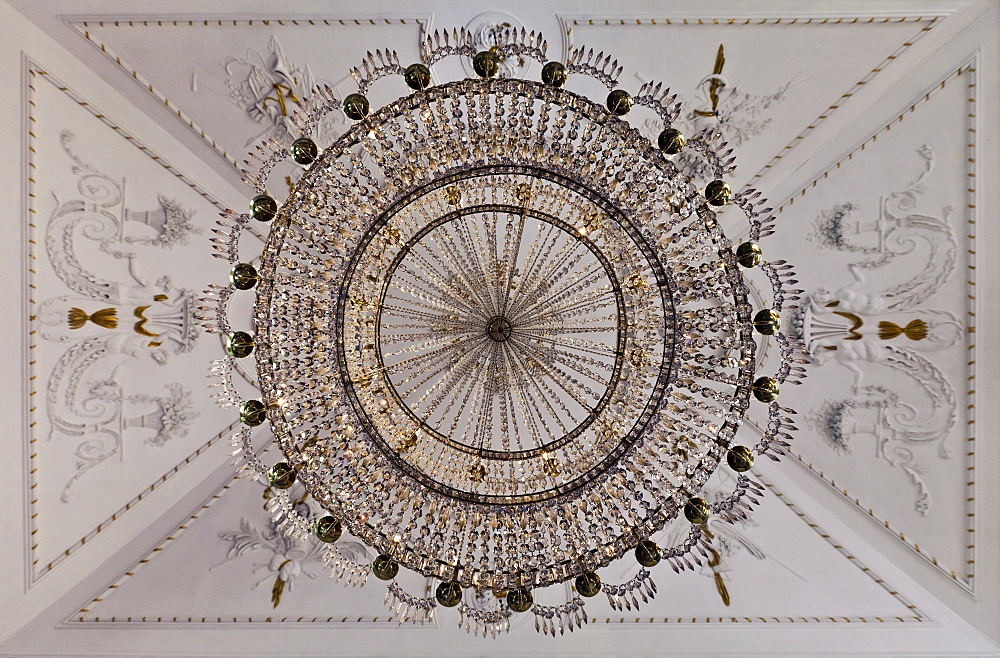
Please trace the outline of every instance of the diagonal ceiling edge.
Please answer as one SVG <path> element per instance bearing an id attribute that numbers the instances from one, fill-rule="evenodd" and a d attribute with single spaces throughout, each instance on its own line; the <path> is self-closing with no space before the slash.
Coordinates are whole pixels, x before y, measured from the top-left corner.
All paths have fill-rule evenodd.
<path id="1" fill-rule="evenodd" d="M 842 12 L 825 15 L 820 12 L 805 14 L 748 14 L 743 12 L 733 15 L 665 15 L 656 17 L 583 14 L 559 14 L 565 57 L 576 46 L 573 28 L 581 25 L 596 26 L 643 25 L 649 26 L 688 25 L 692 26 L 731 25 L 735 26 L 792 25 L 846 25 L 897 23 L 913 23 L 917 30 L 873 68 L 867 71 L 792 139 L 770 158 L 766 164 L 753 174 L 745 184 L 743 190 L 759 185 L 762 178 L 806 138 L 865 86 L 873 82 L 880 73 L 890 66 L 919 40 L 926 36 L 948 16 L 948 12 L 901 14 L 881 14 L 859 13 L 845 16 Z"/>
<path id="2" fill-rule="evenodd" d="M 32 114 L 37 105 L 34 100 L 35 89 L 34 84 L 41 80 L 51 85 L 99 120 L 133 147 L 156 163 L 219 209 L 224 211 L 225 205 L 186 174 L 69 86 L 36 61 L 26 55 L 24 64 L 27 73 L 22 97 L 26 115 L 31 123 L 35 121 Z M 26 500 L 27 510 L 25 515 L 28 523 L 25 545 L 29 564 L 33 566 L 28 570 L 26 587 L 30 588 L 82 546 L 108 527 L 139 502 L 150 495 L 154 490 L 179 472 L 223 437 L 238 423 L 234 422 L 215 433 L 178 463 L 166 469 L 162 476 L 74 542 L 49 563 L 41 564 L 35 554 L 38 544 L 32 540 L 38 529 L 39 515 L 34 508 L 37 498 L 28 496 Z M 28 450 L 25 454 L 29 492 L 36 487 L 37 451 Z M 35 152 L 35 133 L 31 132 L 27 143 L 29 168 L 31 165 L 31 154 Z M 29 187 L 29 200 L 32 207 L 38 196 Z M 37 422 L 31 415 L 28 419 L 28 434 Z M 37 406 L 30 406 L 28 410 L 32 415 L 39 410 Z M 38 438 L 30 437 L 27 442 L 30 447 Z M 36 208 L 28 207 L 29 214 L 38 213 Z M 33 226 L 31 219 L 26 224 Z"/>
<path id="3" fill-rule="evenodd" d="M 309 15 L 256 17 L 233 20 L 210 19 L 200 16 L 156 15 L 103 16 L 86 15 L 74 16 L 70 15 L 60 16 L 61 20 L 78 32 L 131 77 L 148 93 L 170 110 L 176 118 L 238 170 L 243 167 L 240 160 L 245 154 L 241 153 L 234 155 L 226 151 L 217 141 L 190 118 L 186 112 L 162 92 L 130 63 L 124 60 L 89 30 L 93 27 L 110 26 L 136 28 L 184 25 L 193 26 L 226 25 L 251 27 L 255 23 L 263 25 L 326 26 L 369 23 L 373 25 L 383 23 L 387 25 L 415 23 L 419 26 L 419 38 L 423 39 L 430 27 L 433 14 L 418 13 L 380 13 L 376 18 L 351 15 Z"/>
<path id="4" fill-rule="evenodd" d="M 965 497 L 967 501 L 966 527 L 970 541 L 966 548 L 966 561 L 964 565 L 947 565 L 912 538 L 895 527 L 890 521 L 877 511 L 877 504 L 863 499 L 837 483 L 831 475 L 816 467 L 793 446 L 788 453 L 810 473 L 843 496 L 886 531 L 961 588 L 973 594 L 976 590 L 975 576 L 976 556 L 976 515 L 975 504 L 976 470 L 975 386 L 977 354 L 974 337 L 975 314 L 970 309 L 968 316 L 970 340 L 968 390 L 959 392 L 967 397 L 969 418 L 967 425 L 966 447 L 960 451 L 967 461 L 968 478 L 965 485 Z M 966 209 L 970 216 L 967 224 L 970 255 L 978 251 L 976 240 L 976 212 L 975 199 L 979 167 L 976 156 L 976 134 L 975 123 L 977 114 L 976 73 L 979 66 L 980 55 L 978 51 L 970 57 L 964 58 L 944 76 L 935 80 L 894 112 L 891 119 L 872 132 L 798 190 L 778 204 L 776 214 L 789 210 L 795 203 L 849 162 L 857 155 L 871 147 L 882 136 L 914 114 L 939 92 L 950 85 L 965 81 L 969 90 L 966 121 L 969 125 L 970 140 L 966 165 L 968 186 Z M 974 258 L 967 264 L 966 273 L 970 301 L 975 299 L 976 271 Z"/>

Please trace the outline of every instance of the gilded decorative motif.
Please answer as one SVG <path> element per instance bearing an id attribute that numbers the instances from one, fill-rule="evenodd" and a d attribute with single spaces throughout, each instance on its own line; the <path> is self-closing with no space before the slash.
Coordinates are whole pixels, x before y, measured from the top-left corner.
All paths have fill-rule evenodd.
<path id="1" fill-rule="evenodd" d="M 859 439 L 874 442 L 878 457 L 906 474 L 917 489 L 915 508 L 922 516 L 930 513 L 931 497 L 924 475 L 928 469 L 915 449 L 923 445 L 936 445 L 938 459 L 951 459 L 952 453 L 946 442 L 957 417 L 956 391 L 937 365 L 925 354 L 954 347 L 966 330 L 957 314 L 923 305 L 938 292 L 955 270 L 958 242 L 948 218 L 954 209 L 946 206 L 937 216 L 915 212 L 935 163 L 934 149 L 927 143 L 915 151 L 924 164 L 918 177 L 902 190 L 883 196 L 873 217 L 855 202 L 840 203 L 818 215 L 811 238 L 820 248 L 863 255 L 864 259 L 848 264 L 852 280 L 834 292 L 821 288 L 814 291 L 793 324 L 799 325 L 815 364 L 837 363 L 852 374 L 852 398 L 826 401 L 808 415 L 808 421 L 834 450 L 848 454 Z M 886 278 L 881 269 L 900 262 L 910 266 L 905 281 L 879 290 L 872 283 Z M 907 376 L 921 393 L 902 393 L 877 379 L 887 375 L 885 368 Z M 875 384 L 866 384 L 866 378 L 876 378 Z"/>
<path id="2" fill-rule="evenodd" d="M 40 301 L 36 317 L 43 340 L 69 345 L 50 374 L 46 392 L 49 439 L 75 441 L 75 473 L 65 485 L 60 498 L 67 503 L 71 488 L 86 472 L 115 455 L 124 460 L 125 435 L 144 436 L 144 443 L 160 447 L 173 438 L 186 435 L 195 416 L 190 394 L 177 383 L 167 383 L 167 396 L 125 393 L 121 385 L 123 369 L 133 362 L 164 365 L 176 354 L 190 351 L 199 333 L 193 314 L 195 299 L 190 290 L 174 289 L 169 276 L 163 276 L 151 283 L 141 274 L 136 246 L 164 249 L 186 244 L 189 235 L 201 231 L 191 223 L 192 211 L 159 194 L 159 209 L 135 211 L 126 204 L 126 179 L 114 179 L 85 162 L 71 148 L 73 134 L 65 130 L 60 136 L 61 147 L 73 163 L 72 170 L 77 176 L 77 198 L 63 201 L 60 197 L 45 229 L 45 251 L 56 275 L 76 295 L 59 295 Z M 86 264 L 81 241 L 96 242 L 100 253 L 127 262 L 130 281 L 114 281 L 97 273 L 108 269 Z"/>

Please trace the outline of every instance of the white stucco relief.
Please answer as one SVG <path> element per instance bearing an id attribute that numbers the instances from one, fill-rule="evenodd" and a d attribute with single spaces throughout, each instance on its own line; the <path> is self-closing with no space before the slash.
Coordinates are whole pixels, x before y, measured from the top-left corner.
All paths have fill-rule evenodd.
<path id="1" fill-rule="evenodd" d="M 919 176 L 902 190 L 880 196 L 875 214 L 852 202 L 839 203 L 818 215 L 811 238 L 820 249 L 840 251 L 863 256 L 846 267 L 852 280 L 833 291 L 818 287 L 806 300 L 799 315 L 791 319 L 795 331 L 800 331 L 817 367 L 842 367 L 851 373 L 851 397 L 826 401 L 807 415 L 808 422 L 836 452 L 850 452 L 867 442 L 874 445 L 874 456 L 906 474 L 916 488 L 915 509 L 924 516 L 931 512 L 931 493 L 924 476 L 929 467 L 914 450 L 921 445 L 936 445 L 939 460 L 953 457 L 946 438 L 956 421 L 956 394 L 951 383 L 929 355 L 954 346 L 963 336 L 966 328 L 956 313 L 923 305 L 937 293 L 955 271 L 958 246 L 949 218 L 954 209 L 948 205 L 932 215 L 915 212 L 934 168 L 935 155 L 932 146 L 925 144 L 915 151 L 923 164 Z M 907 386 L 904 391 L 888 383 L 888 369 L 907 376 L 915 386 Z M 905 271 L 905 280 L 886 288 L 878 282 L 887 278 L 883 269 L 891 266 L 897 274 Z"/>
<path id="2" fill-rule="evenodd" d="M 166 383 L 164 395 L 145 393 L 125 394 L 121 384 L 123 373 L 132 368 L 166 364 L 175 355 L 191 350 L 199 333 L 193 314 L 195 298 L 191 290 L 173 288 L 169 275 L 150 281 L 142 273 L 136 246 L 164 249 L 186 244 L 189 235 L 201 231 L 191 224 L 191 212 L 173 200 L 158 195 L 160 207 L 149 211 L 127 208 L 125 178 L 114 179 L 92 167 L 71 150 L 73 135 L 65 130 L 59 139 L 78 179 L 76 197 L 65 201 L 54 194 L 56 206 L 46 226 L 45 243 L 47 258 L 62 283 L 75 294 L 53 296 L 40 301 L 38 315 L 42 339 L 68 345 L 50 374 L 46 390 L 46 409 L 50 426 L 48 439 L 74 444 L 75 473 L 62 489 L 61 500 L 67 503 L 72 486 L 91 469 L 113 456 L 125 460 L 125 435 L 157 447 L 186 434 L 195 416 L 191 394 L 178 383 Z M 129 281 L 107 279 L 98 271 L 114 271 L 86 261 L 96 250 L 79 248 L 83 240 L 97 244 L 96 253 L 110 259 L 126 259 Z"/>

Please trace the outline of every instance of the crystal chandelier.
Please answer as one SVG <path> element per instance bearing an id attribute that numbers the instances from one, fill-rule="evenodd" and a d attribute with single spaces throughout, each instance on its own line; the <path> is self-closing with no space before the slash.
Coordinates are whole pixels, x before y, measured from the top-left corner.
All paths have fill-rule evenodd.
<path id="1" fill-rule="evenodd" d="M 757 241 L 771 232 L 772 219 L 753 190 L 734 194 L 723 178 L 735 165 L 710 130 L 687 138 L 671 126 L 682 110 L 662 84 L 647 82 L 633 95 L 616 87 L 621 68 L 611 57 L 576 48 L 565 63 L 546 60 L 542 35 L 508 30 L 492 50 L 476 53 L 466 31 L 436 32 L 422 46 L 422 62 L 402 68 L 396 53 L 378 51 L 352 72 L 360 88 L 340 102 L 329 88 L 320 88 L 293 119 L 301 134 L 310 135 L 328 113 L 343 112 L 355 124 L 322 152 L 307 136 L 285 148 L 272 141 L 259 146 L 245 180 L 258 192 L 247 213 L 228 212 L 215 240 L 217 255 L 233 263 L 229 286 L 212 286 L 202 308 L 211 330 L 226 335 L 228 356 L 215 362 L 223 405 L 238 405 L 244 426 L 233 441 L 251 476 L 265 478 L 274 492 L 269 506 L 285 533 L 326 543 L 325 560 L 336 576 L 358 585 L 371 574 L 390 582 L 386 599 L 399 620 L 431 621 L 438 606 L 459 607 L 459 625 L 480 635 L 509 630 L 513 614 L 531 611 L 541 632 L 569 631 L 587 621 L 584 600 L 603 592 L 613 607 L 630 609 L 656 592 L 649 570 L 664 561 L 677 571 L 693 567 L 709 554 L 709 515 L 731 523 L 743 519 L 763 488 L 746 475 L 757 454 L 775 458 L 789 436 L 792 411 L 775 403 L 781 385 L 802 377 L 797 344 L 779 331 L 779 312 L 798 296 L 784 261 L 765 261 Z M 284 203 L 267 195 L 266 180 L 275 166 L 289 156 L 305 170 Z M 252 220 L 271 224 L 258 264 L 239 262 L 239 237 Z M 446 57 L 470 57 L 477 77 L 434 85 L 429 66 Z M 767 405 L 769 423 L 752 448 L 735 442 L 751 400 Z M 373 112 L 365 93 L 385 76 L 400 76 L 412 92 Z M 261 399 L 242 400 L 230 381 L 236 361 L 254 356 Z M 268 420 L 284 459 L 268 467 L 258 459 L 249 429 Z M 253 289 L 253 334 L 230 326 L 226 310 L 234 292 Z M 733 247 L 712 209 L 729 205 L 747 215 L 749 239 Z M 771 284 L 772 307 L 753 311 L 741 268 L 760 268 Z M 504 57 L 532 58 L 542 64 L 541 81 L 497 78 Z M 702 160 L 715 179 L 701 189 L 671 161 L 683 149 Z M 353 562 L 336 548 L 343 529 L 359 538 L 379 555 L 370 565 Z M 602 583 L 598 570 L 627 554 L 633 554 L 640 571 L 623 584 Z M 776 371 L 758 377 L 755 334 L 778 341 L 780 357 Z M 711 503 L 699 494 L 717 467 L 736 472 L 731 490 Z M 401 567 L 435 580 L 433 595 L 408 594 L 394 580 Z M 664 127 L 654 144 L 625 119 L 639 108 L 656 114 Z M 573 583 L 569 600 L 559 606 L 534 603 L 534 590 L 558 583 Z M 568 90 L 576 76 L 593 78 L 611 90 L 604 104 Z M 676 520 L 689 526 L 678 544 L 659 547 L 651 537 Z M 288 491 L 293 485 L 311 496 L 312 505 L 297 504 Z"/>

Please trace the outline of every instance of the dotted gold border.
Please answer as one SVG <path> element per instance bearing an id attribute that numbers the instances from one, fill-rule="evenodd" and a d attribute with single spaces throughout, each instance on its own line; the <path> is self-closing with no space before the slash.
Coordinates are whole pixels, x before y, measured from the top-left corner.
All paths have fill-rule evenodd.
<path id="1" fill-rule="evenodd" d="M 374 625 L 382 626 L 387 625 L 398 626 L 399 622 L 387 617 L 277 617 L 271 616 L 262 618 L 246 617 L 180 617 L 144 616 L 119 618 L 115 616 L 103 617 L 93 614 L 93 608 L 103 601 L 161 552 L 165 550 L 179 537 L 206 511 L 210 509 L 241 476 L 237 475 L 231 478 L 196 509 L 189 517 L 154 548 L 103 590 L 76 613 L 58 626 L 65 628 L 84 623 L 88 625 L 96 624 L 104 627 L 145 624 L 223 624 L 254 625 L 279 623 L 288 624 L 331 624 L 368 627 Z M 422 627 L 436 628 L 438 624 L 428 624 Z"/>
<path id="2" fill-rule="evenodd" d="M 887 623 L 891 624 L 902 623 L 927 622 L 933 621 L 916 606 L 888 584 L 802 511 L 790 500 L 756 470 L 753 470 L 754 476 L 758 480 L 799 518 L 837 551 L 911 612 L 911 616 L 859 616 L 819 617 L 814 616 L 726 617 L 696 617 L 656 618 L 628 617 L 597 619 L 591 619 L 589 623 L 620 624 L 700 624 L 713 623 L 736 624 L 816 624 Z"/>
<path id="3" fill-rule="evenodd" d="M 911 612 L 911 616 L 870 616 L 808 617 L 804 616 L 758 617 L 692 617 L 660 618 L 650 617 L 590 618 L 589 624 L 698 624 L 713 623 L 736 624 L 776 624 L 911 623 L 932 621 L 929 617 L 876 574 L 801 510 L 768 480 L 755 471 L 754 476 L 800 519 L 849 561 Z M 103 617 L 93 615 L 93 608 L 103 601 L 139 570 L 185 531 L 231 487 L 238 476 L 228 481 L 155 548 L 62 624 L 63 627 L 84 623 L 105 626 L 128 624 L 253 624 L 280 623 L 303 624 L 342 624 L 368 626 L 373 624 L 398 623 L 388 618 L 318 617 L 268 617 L 264 618 L 214 617 Z"/>
<path id="4" fill-rule="evenodd" d="M 182 172 L 66 85 L 25 54 L 23 59 L 24 83 L 22 94 L 24 101 L 24 114 L 27 119 L 26 150 L 27 210 L 28 295 L 29 317 L 35 317 L 36 292 L 34 263 L 38 260 L 38 242 L 34 239 L 38 228 L 35 221 L 38 211 L 36 207 L 38 181 L 35 177 L 38 136 L 35 132 L 38 122 L 37 80 L 44 80 L 85 109 L 129 143 L 186 184 L 218 209 L 225 210 L 225 206 Z M 38 465 L 37 439 L 33 432 L 38 423 L 39 408 L 36 403 L 38 375 L 32 350 L 37 347 L 35 340 L 38 330 L 38 320 L 28 322 L 28 377 L 29 385 L 25 450 L 26 471 L 30 483 L 26 500 L 26 526 L 29 532 L 25 539 L 26 560 L 30 566 L 26 571 L 25 592 L 70 555 L 105 529 L 159 486 L 208 449 L 238 423 L 229 426 L 211 438 L 158 479 L 47 564 L 40 566 L 40 559 L 36 556 L 39 544 L 35 537 L 39 531 L 39 513 L 37 509 Z"/>
<path id="5" fill-rule="evenodd" d="M 168 108 L 193 131 L 239 171 L 241 164 L 201 128 L 175 104 L 134 68 L 93 35 L 90 30 L 94 28 L 117 27 L 121 28 L 154 27 L 252 27 L 256 24 L 266 26 L 289 26 L 306 27 L 313 26 L 348 27 L 354 25 L 418 25 L 420 41 L 425 37 L 430 21 L 430 16 L 408 16 L 402 17 L 358 18 L 313 18 L 228 20 L 180 19 L 157 17 L 123 20 L 94 20 L 86 18 L 62 17 L 62 20 L 96 46 L 134 79 L 149 93 Z"/>
<path id="6" fill-rule="evenodd" d="M 966 484 L 966 531 L 968 538 L 964 549 L 966 557 L 965 567 L 960 567 L 957 571 L 943 566 L 936 557 L 929 554 L 916 543 L 843 488 L 839 487 L 834 480 L 794 450 L 788 450 L 790 454 L 819 478 L 856 505 L 893 535 L 968 592 L 975 593 L 975 568 L 976 556 L 975 523 L 975 398 L 976 357 L 974 338 L 975 329 L 976 183 L 976 150 L 977 115 L 975 90 L 978 61 L 980 56 L 978 52 L 920 96 L 888 123 L 794 195 L 785 200 L 777 209 L 776 215 L 792 206 L 796 199 L 800 198 L 875 142 L 882 135 L 890 131 L 950 83 L 966 75 L 968 89 L 966 123 L 968 137 L 967 174 L 968 185 L 966 189 L 968 218 L 966 248 L 968 256 L 967 277 L 968 352 L 967 368 L 966 470 L 968 477 Z"/>
<path id="7" fill-rule="evenodd" d="M 902 23 L 928 23 L 902 44 L 873 69 L 869 71 L 845 93 L 813 120 L 748 180 L 743 189 L 747 189 L 756 186 L 762 177 L 803 140 L 864 86 L 869 83 L 894 60 L 898 58 L 919 39 L 927 34 L 945 18 L 945 13 L 912 17 L 903 16 L 807 17 L 777 17 L 701 18 L 690 17 L 662 18 L 591 18 L 571 16 L 559 16 L 563 29 L 565 52 L 569 53 L 573 46 L 573 26 L 615 26 L 636 25 L 659 26 L 694 25 L 706 26 L 717 25 L 749 26 L 772 25 L 856 25 Z"/>

